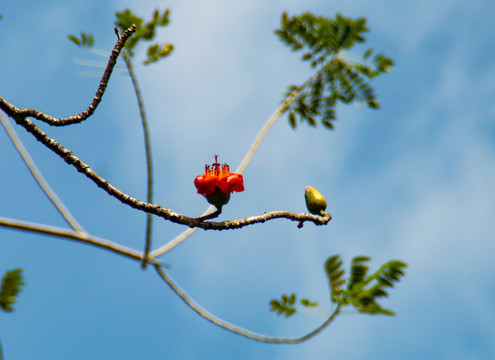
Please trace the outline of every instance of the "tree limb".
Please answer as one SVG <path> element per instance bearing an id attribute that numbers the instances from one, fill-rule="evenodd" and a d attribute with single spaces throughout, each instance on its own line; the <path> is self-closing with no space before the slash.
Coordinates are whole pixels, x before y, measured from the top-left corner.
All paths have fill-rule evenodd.
<path id="1" fill-rule="evenodd" d="M 14 118 L 32 117 L 54 126 L 63 126 L 82 122 L 92 115 L 101 101 L 117 59 L 128 38 L 135 32 L 137 26 L 133 25 L 120 35 L 116 27 L 115 31 L 118 37 L 118 41 L 115 45 L 110 57 L 106 68 L 103 74 L 95 96 L 92 101 L 87 110 L 69 117 L 56 119 L 36 109 L 19 109 L 9 103 L 3 98 L 0 95 L 0 109 L 4 110 L 10 116 Z"/>
<path id="2" fill-rule="evenodd" d="M 176 213 L 169 209 L 159 205 L 147 203 L 139 200 L 124 193 L 110 183 L 95 172 L 69 150 L 57 142 L 46 135 L 43 131 L 27 118 L 18 116 L 8 113 L 8 115 L 13 117 L 16 122 L 23 127 L 38 140 L 87 177 L 103 190 L 123 203 L 133 208 L 156 215 L 173 222 L 191 227 L 196 227 L 204 229 L 222 230 L 227 229 L 237 229 L 249 225 L 259 223 L 278 218 L 286 218 L 291 220 L 300 222 L 308 221 L 312 222 L 316 225 L 325 225 L 331 220 L 331 216 L 328 214 L 322 217 L 305 213 L 301 213 L 297 214 L 286 211 L 272 211 L 259 216 L 255 216 L 243 219 L 220 222 L 214 222 L 204 221 L 199 218 L 192 218 Z"/>
<path id="3" fill-rule="evenodd" d="M 140 261 L 143 259 L 143 253 L 108 240 L 83 233 L 76 232 L 76 231 L 53 226 L 18 220 L 10 218 L 0 217 L 0 227 L 4 227 L 14 229 L 21 230 L 57 237 L 73 240 L 102 248 L 127 257 Z M 149 263 L 159 264 L 156 260 L 148 259 Z"/>

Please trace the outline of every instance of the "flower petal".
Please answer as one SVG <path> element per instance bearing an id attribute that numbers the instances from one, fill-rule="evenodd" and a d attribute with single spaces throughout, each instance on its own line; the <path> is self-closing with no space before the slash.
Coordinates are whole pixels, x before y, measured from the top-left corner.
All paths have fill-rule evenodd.
<path id="1" fill-rule="evenodd" d="M 220 191 L 224 193 L 239 192 L 244 191 L 243 177 L 239 174 L 234 174 L 232 173 L 227 176 L 219 179 L 216 186 L 220 189 Z"/>
<path id="2" fill-rule="evenodd" d="M 215 188 L 217 184 L 217 179 L 215 178 L 207 178 L 203 175 L 199 175 L 195 178 L 194 183 L 195 185 L 199 194 L 205 195 L 212 194 L 215 192 Z"/>
<path id="3" fill-rule="evenodd" d="M 230 192 L 240 192 L 244 191 L 243 175 L 239 174 L 231 173 L 227 178 L 227 182 L 229 185 Z"/>

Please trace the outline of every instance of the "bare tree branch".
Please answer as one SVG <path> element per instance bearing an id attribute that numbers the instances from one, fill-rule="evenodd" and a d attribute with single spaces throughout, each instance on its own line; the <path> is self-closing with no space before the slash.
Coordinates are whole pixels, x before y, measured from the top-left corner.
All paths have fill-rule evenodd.
<path id="1" fill-rule="evenodd" d="M 15 118 L 32 117 L 45 122 L 53 126 L 63 126 L 82 122 L 92 115 L 101 101 L 117 59 L 128 38 L 135 32 L 137 26 L 133 25 L 122 34 L 119 34 L 117 27 L 115 29 L 118 39 L 110 56 L 108 63 L 101 80 L 95 96 L 92 101 L 87 110 L 69 117 L 56 119 L 35 109 L 19 109 L 9 103 L 3 98 L 0 95 L 0 108 L 12 117 Z"/>
<path id="2" fill-rule="evenodd" d="M 24 221 L 10 218 L 0 217 L 0 227 L 4 227 L 14 229 L 27 231 L 57 237 L 69 239 L 99 247 L 124 256 L 140 261 L 143 259 L 143 253 L 111 241 L 90 235 L 81 233 L 71 230 L 58 227 Z M 149 263 L 160 264 L 154 260 L 148 259 Z"/>
<path id="3" fill-rule="evenodd" d="M 259 223 L 278 218 L 286 218 L 295 221 L 301 222 L 308 221 L 312 222 L 316 225 L 326 225 L 331 219 L 331 215 L 320 216 L 312 215 L 308 213 L 301 213 L 297 214 L 286 211 L 273 211 L 259 216 L 255 216 L 243 219 L 220 222 L 214 222 L 204 221 L 200 218 L 192 218 L 176 213 L 169 209 L 159 205 L 147 203 L 139 200 L 124 193 L 96 173 L 69 150 L 57 142 L 46 135 L 43 131 L 27 118 L 18 116 L 8 113 L 17 123 L 23 127 L 38 140 L 87 177 L 106 192 L 123 203 L 141 211 L 154 214 L 158 216 L 173 222 L 191 227 L 216 230 L 237 229 L 245 226 Z"/>

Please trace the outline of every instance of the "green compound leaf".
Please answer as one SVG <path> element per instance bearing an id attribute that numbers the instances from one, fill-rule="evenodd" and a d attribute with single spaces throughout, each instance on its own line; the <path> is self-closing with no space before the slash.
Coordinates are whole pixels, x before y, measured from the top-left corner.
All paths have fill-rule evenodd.
<path id="1" fill-rule="evenodd" d="M 335 303 L 340 302 L 341 296 L 344 292 L 343 288 L 342 288 L 346 281 L 343 277 L 346 271 L 342 269 L 343 262 L 338 254 L 327 259 L 324 266 L 327 277 L 329 284 L 331 295 L 331 300 Z"/>
<path id="2" fill-rule="evenodd" d="M 288 106 L 289 116 L 289 124 L 295 129 L 295 114 L 302 121 L 311 126 L 316 126 L 318 118 L 325 128 L 333 130 L 336 118 L 335 107 L 339 101 L 346 104 L 355 103 L 364 103 L 373 110 L 380 107 L 369 81 L 381 73 L 389 72 L 394 64 L 392 60 L 380 52 L 370 61 L 373 49 L 367 50 L 363 56 L 363 63 L 346 60 L 345 51 L 353 47 L 357 43 L 365 42 L 364 33 L 368 31 L 365 18 L 351 19 L 338 14 L 332 19 L 316 16 L 308 12 L 297 16 L 290 17 L 284 12 L 281 19 L 281 27 L 274 31 L 279 39 L 293 51 L 302 51 L 302 61 L 309 62 L 311 67 L 317 71 L 312 80 L 302 88 L 295 86 L 290 87 L 285 97 L 294 97 L 295 101 Z"/>
<path id="3" fill-rule="evenodd" d="M 347 285 L 348 290 L 352 290 L 353 287 L 362 283 L 366 277 L 369 267 L 363 263 L 368 262 L 371 260 L 369 257 L 362 256 L 358 256 L 353 259 L 351 264 L 350 275 Z"/>
<path id="4" fill-rule="evenodd" d="M 352 259 L 348 278 L 346 279 L 342 261 L 339 255 L 335 255 L 328 258 L 324 265 L 324 269 L 327 276 L 331 299 L 332 303 L 339 304 L 339 309 L 348 305 L 352 305 L 359 313 L 372 314 L 396 315 L 393 311 L 383 308 L 378 302 L 379 298 L 388 297 L 388 289 L 393 287 L 405 274 L 404 270 L 408 264 L 398 260 L 390 260 L 379 268 L 376 272 L 371 275 L 368 274 L 369 268 L 367 264 L 372 260 L 366 256 L 357 256 Z M 272 312 L 289 317 L 293 315 L 297 310 L 295 306 L 297 299 L 296 295 L 293 293 L 289 295 L 283 294 L 280 299 L 272 299 L 269 304 Z M 306 308 L 318 306 L 318 302 L 314 302 L 306 298 L 302 298 L 299 303 Z"/>
<path id="5" fill-rule="evenodd" d="M 11 312 L 14 310 L 12 306 L 16 301 L 17 295 L 21 290 L 21 286 L 26 285 L 23 281 L 22 273 L 22 269 L 17 269 L 6 272 L 2 279 L 2 282 L 0 290 L 0 308 L 7 312 Z"/>
<path id="6" fill-rule="evenodd" d="M 160 45 L 159 44 L 149 45 L 147 52 L 147 59 L 142 64 L 147 65 L 158 61 L 161 59 L 170 55 L 174 48 L 175 47 L 171 44 L 165 44 L 160 47 Z"/>
<path id="7" fill-rule="evenodd" d="M 141 40 L 146 41 L 151 41 L 155 39 L 157 27 L 166 27 L 170 22 L 170 11 L 168 8 L 162 13 L 156 8 L 152 14 L 151 20 L 147 22 L 141 17 L 139 17 L 133 13 L 130 9 L 126 9 L 122 12 L 116 12 L 116 18 L 115 25 L 120 29 L 121 33 L 134 24 L 136 27 L 136 32 L 127 41 L 125 46 L 132 58 L 134 55 L 134 50 L 136 46 Z M 147 59 L 142 62 L 146 65 L 156 62 L 169 55 L 174 49 L 173 45 L 169 44 L 159 45 L 160 44 L 155 44 L 148 47 L 147 54 Z"/>
<path id="8" fill-rule="evenodd" d="M 403 261 L 393 260 L 389 261 L 380 267 L 380 269 L 370 276 L 367 276 L 368 266 L 363 264 L 371 259 L 367 257 L 357 257 L 352 260 L 351 269 L 351 276 L 348 283 L 348 287 L 346 294 L 352 304 L 359 312 L 371 314 L 375 314 L 396 315 L 392 311 L 383 308 L 378 304 L 377 299 L 383 297 L 388 297 L 387 288 L 394 287 L 394 282 L 399 282 L 401 277 L 405 276 L 404 269 L 408 266 Z"/>
<path id="9" fill-rule="evenodd" d="M 269 304 L 270 304 L 270 311 L 277 312 L 277 315 L 284 315 L 285 317 L 289 317 L 293 315 L 297 310 L 294 306 L 296 300 L 296 296 L 293 292 L 290 296 L 283 294 L 280 301 L 276 299 L 271 300 Z"/>
<path id="10" fill-rule="evenodd" d="M 325 270 L 329 283 L 332 302 L 344 305 L 352 304 L 360 313 L 375 314 L 395 315 L 392 311 L 383 308 L 378 304 L 377 299 L 388 296 L 387 288 L 393 288 L 395 282 L 399 282 L 401 277 L 405 276 L 404 269 L 408 266 L 403 261 L 393 260 L 389 261 L 383 265 L 373 275 L 368 275 L 369 268 L 367 264 L 371 259 L 365 256 L 358 256 L 352 259 L 349 278 L 345 280 L 342 265 L 342 261 L 338 255 L 329 257 L 325 263 Z M 347 285 L 345 289 L 343 285 Z"/>
<path id="11" fill-rule="evenodd" d="M 394 62 L 389 58 L 383 54 L 379 53 L 374 57 L 373 61 L 376 67 L 379 72 L 391 72 L 391 68 L 394 64 Z"/>

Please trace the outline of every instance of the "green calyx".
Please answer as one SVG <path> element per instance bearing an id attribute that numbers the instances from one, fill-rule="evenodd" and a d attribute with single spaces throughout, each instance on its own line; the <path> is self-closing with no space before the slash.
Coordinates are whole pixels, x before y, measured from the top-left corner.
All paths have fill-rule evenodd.
<path id="1" fill-rule="evenodd" d="M 214 193 L 206 195 L 205 196 L 208 202 L 209 203 L 217 207 L 217 209 L 221 209 L 221 207 L 229 202 L 230 198 L 230 193 L 222 193 L 218 187 L 216 187 Z"/>
<path id="2" fill-rule="evenodd" d="M 327 205 L 326 199 L 322 196 L 320 192 L 310 186 L 306 186 L 305 191 L 305 196 L 306 204 L 308 211 L 312 214 L 317 215 L 324 216 Z"/>

